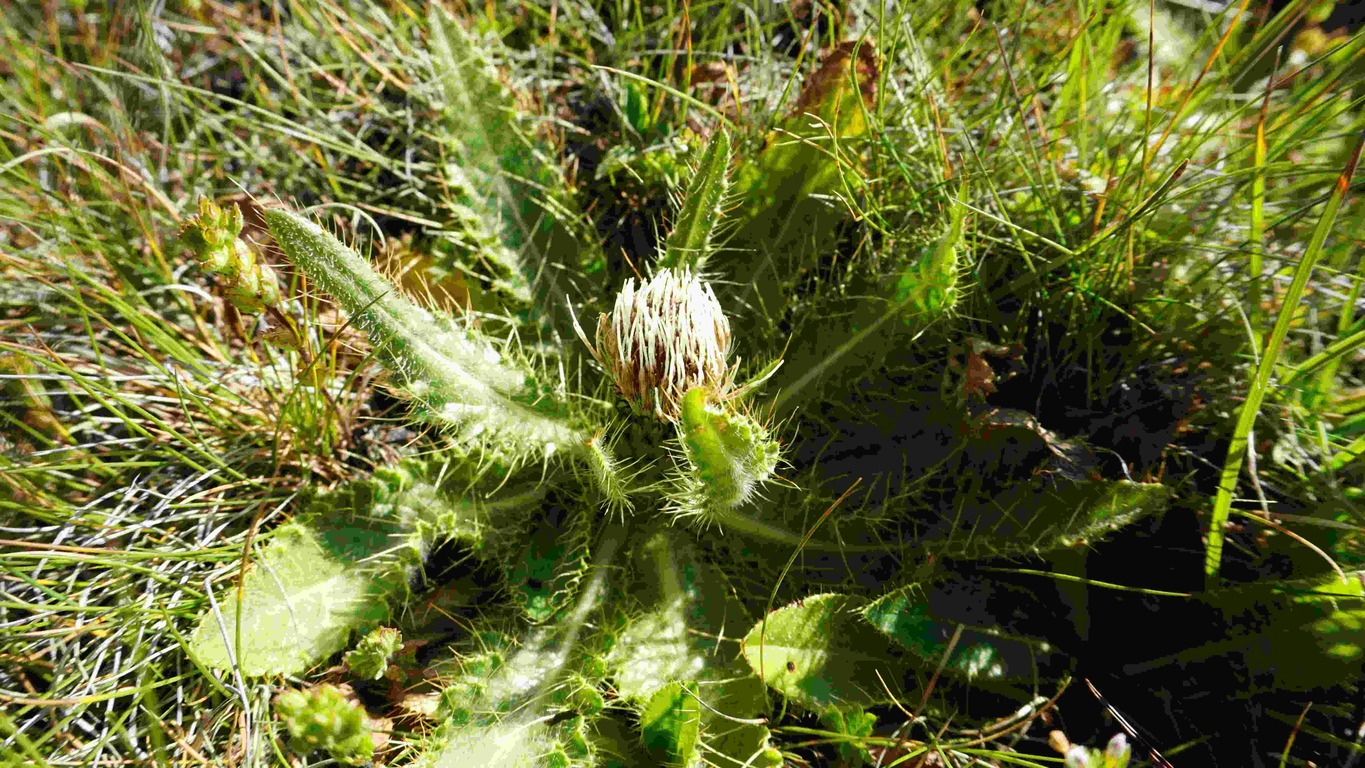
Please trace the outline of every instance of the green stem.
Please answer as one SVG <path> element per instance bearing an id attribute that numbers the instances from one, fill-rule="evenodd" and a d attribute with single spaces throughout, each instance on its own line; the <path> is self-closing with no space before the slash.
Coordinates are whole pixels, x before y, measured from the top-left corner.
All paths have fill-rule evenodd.
<path id="1" fill-rule="evenodd" d="M 778 526 L 755 519 L 734 511 L 730 510 L 719 514 L 721 526 L 752 536 L 791 546 L 820 551 L 862 552 L 887 551 L 886 544 L 864 545 L 853 545 L 815 540 L 807 540 L 803 537 Z"/>

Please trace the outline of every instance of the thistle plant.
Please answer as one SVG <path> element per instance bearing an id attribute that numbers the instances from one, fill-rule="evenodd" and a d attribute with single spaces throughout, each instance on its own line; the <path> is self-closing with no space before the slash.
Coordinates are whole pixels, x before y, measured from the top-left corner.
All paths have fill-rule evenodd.
<path id="1" fill-rule="evenodd" d="M 1121 736 L 1100 751 L 1043 735 L 1060 707 L 1077 742 L 1104 743 L 1112 728 L 1080 732 L 1096 701 L 1072 682 L 1082 672 L 1161 750 L 1205 762 L 1246 746 L 1285 762 L 1347 763 L 1360 747 L 1344 738 L 1365 664 L 1360 300 L 1357 166 L 1365 120 L 1351 89 L 1365 56 L 1358 38 L 1276 72 L 1273 46 L 1292 37 L 1306 2 L 1254 19 L 1233 6 L 1218 25 L 1185 25 L 1165 3 L 718 4 L 685 8 L 498 0 L 474 15 L 400 4 L 292 2 L 269 18 L 206 4 L 144 14 L 136 49 L 122 50 L 116 15 L 16 11 L 0 20 L 25 76 L 0 80 L 11 125 L 0 151 L 0 528 L 1 764 L 291 764 L 313 759 L 425 768 L 516 766 L 1046 765 L 1120 768 L 1134 761 Z M 241 313 L 267 313 L 293 343 L 256 345 L 193 284 L 197 266 Z M 249 232 L 226 191 L 249 188 L 265 230 Z M 1189 44 L 1178 56 L 1143 48 L 1163 33 Z M 1243 730 L 1223 734 L 1225 710 L 1249 713 Z"/>
<path id="2" fill-rule="evenodd" d="M 562 708 L 595 718 L 617 706 L 640 713 L 646 750 L 663 763 L 773 764 L 779 759 L 768 729 L 752 723 L 737 731 L 730 723 L 762 712 L 764 684 L 835 723 L 872 723 L 861 710 L 886 700 L 861 679 L 873 669 L 835 670 L 816 662 L 819 644 L 852 638 L 893 675 L 904 676 L 933 657 L 914 633 L 945 631 L 913 601 L 889 597 L 875 603 L 836 593 L 771 613 L 735 648 L 716 657 L 723 626 L 711 614 L 725 598 L 699 600 L 719 558 L 753 556 L 751 546 L 880 552 L 915 544 L 879 542 L 879 512 L 863 511 L 838 527 L 838 541 L 793 525 L 812 500 L 817 475 L 777 482 L 785 451 L 771 424 L 755 416 L 758 395 L 782 363 L 779 348 L 745 385 L 735 386 L 743 362 L 730 356 L 737 337 L 724 301 L 699 270 L 713 264 L 733 159 L 730 135 L 719 129 L 711 138 L 680 201 L 682 212 L 645 278 L 607 287 L 611 311 L 599 313 L 594 342 L 578 324 L 551 357 L 540 357 L 511 337 L 498 337 L 461 318 L 441 316 L 408 300 L 352 249 L 304 216 L 274 208 L 264 216 L 282 254 L 349 313 L 393 375 L 391 385 L 411 401 L 413 415 L 444 428 L 456 447 L 449 460 L 466 484 L 421 479 L 443 504 L 469 507 L 419 532 L 414 519 L 376 505 L 366 516 L 390 519 L 389 541 L 475 541 L 484 558 L 526 559 L 507 571 L 529 632 L 517 638 L 499 632 L 480 640 L 481 651 L 463 654 L 442 695 L 444 723 L 426 754 L 439 765 L 472 760 L 499 729 L 532 727 L 512 712 Z M 1161 487 L 1096 482 L 1094 489 L 1068 491 L 1075 499 L 1094 494 L 1084 514 L 1061 519 L 1040 512 L 1010 537 L 981 545 L 992 554 L 1023 543 L 1041 551 L 1092 538 L 1161 502 Z M 958 299 L 953 273 L 963 217 L 959 212 L 918 271 L 902 271 L 887 300 L 943 308 Z M 507 498 L 499 488 L 510 481 L 575 502 L 557 530 L 531 528 L 527 545 L 477 534 L 488 525 L 512 532 L 527 524 L 525 515 L 488 516 L 477 511 Z M 1030 657 L 1037 647 L 1012 641 L 981 639 L 961 668 L 985 679 L 1010 679 L 1028 661 L 1003 662 L 1011 641 Z M 633 542 L 645 543 L 643 563 L 625 569 L 650 584 L 639 601 L 599 602 L 610 587 L 606 568 Z M 593 751 L 574 747 L 573 727 L 559 725 L 528 741 L 542 758 L 589 765 Z M 323 543 L 355 524 L 333 510 L 313 518 L 312 537 Z M 348 555 L 338 575 L 376 586 L 377 562 Z M 597 362 L 597 369 L 552 378 L 554 359 Z M 463 33 L 433 10 L 433 26 L 453 50 Z M 364 629 L 370 616 L 332 613 L 339 628 Z M 547 312 L 523 327 L 553 335 L 555 322 Z M 618 621 L 650 633 L 589 630 Z M 263 574 L 253 573 L 245 589 L 270 591 Z M 333 633 L 315 647 L 340 649 L 345 633 Z M 245 634 L 236 654 L 259 655 Z M 820 89 L 842 99 L 845 91 L 823 80 Z M 266 550 L 266 560 L 289 560 L 286 551 Z M 526 464 L 540 464 L 538 481 L 525 475 Z M 206 617 L 204 642 L 218 643 Z M 1128 500 L 1134 493 L 1151 501 L 1140 507 Z M 263 610 L 244 603 L 235 616 Z M 800 626 L 821 627 L 815 636 L 800 633 Z M 278 671 L 303 671 L 297 660 Z M 574 393 L 567 382 L 589 383 Z"/>
<path id="3" fill-rule="evenodd" d="M 776 223 L 795 205 L 818 217 L 817 196 L 836 196 L 855 206 L 874 184 L 862 165 L 875 99 L 876 43 L 836 48 L 802 91 L 787 129 L 799 142 L 768 141 L 755 155 L 736 155 L 743 140 L 717 125 L 697 156 L 670 231 L 638 275 L 616 283 L 605 270 L 575 272 L 573 265 L 603 262 L 591 242 L 573 241 L 571 257 L 545 250 L 552 224 L 532 224 L 511 189 L 473 195 L 466 169 L 446 169 L 465 196 L 458 221 L 501 237 L 488 258 L 502 269 L 481 311 L 450 317 L 408 299 L 360 254 L 305 215 L 273 207 L 263 215 L 281 253 L 364 330 L 413 417 L 440 427 L 451 440 L 441 472 L 410 463 L 414 479 L 400 493 L 427 495 L 428 513 L 409 515 L 414 501 L 396 498 L 353 511 L 386 522 L 368 557 L 363 548 L 340 558 L 335 583 L 389 609 L 365 613 L 321 609 L 337 631 L 311 635 L 314 662 L 404 606 L 381 564 L 397 547 L 410 569 L 435 545 L 456 541 L 501 572 L 512 598 L 498 621 L 462 639 L 441 683 L 439 727 L 421 750 L 418 764 L 442 766 L 489 760 L 591 766 L 606 744 L 583 737 L 585 724 L 632 712 L 647 759 L 655 764 L 775 765 L 783 758 L 762 715 L 772 691 L 853 741 L 838 750 L 848 762 L 870 760 L 876 713 L 924 675 L 948 675 L 947 687 L 978 687 L 1009 700 L 1033 671 L 1065 664 L 1050 640 L 982 611 L 955 611 L 962 600 L 1006 601 L 1013 592 L 936 568 L 937 558 L 1041 557 L 1071 563 L 1075 550 L 1165 508 L 1169 487 L 1102 475 L 1085 445 L 1066 443 L 1027 415 L 981 410 L 995 378 L 986 357 L 968 358 L 981 398 L 947 397 L 939 407 L 961 414 L 954 449 L 967 463 L 994 461 L 991 437 L 1005 431 L 1046 458 L 1037 475 L 1000 492 L 957 489 L 955 518 L 899 536 L 908 495 L 883 477 L 827 527 L 820 526 L 859 484 L 834 494 L 839 471 L 810 452 L 821 416 L 857 376 L 896 370 L 885 349 L 916 340 L 970 299 L 968 219 L 977 186 L 963 181 L 940 193 L 937 223 L 890 238 L 881 254 L 839 267 L 820 262 L 832 241 L 799 226 L 792 241 Z M 784 571 L 763 562 L 805 553 L 868 554 L 921 564 L 882 594 L 810 590 L 785 608 L 734 599 L 735 561 L 750 564 L 780 586 Z M 470 84 L 494 102 L 474 105 L 447 79 L 455 136 L 473 124 L 498 125 L 505 135 L 453 142 L 453 151 L 485 176 L 505 162 L 544 182 L 573 233 L 572 195 L 527 135 L 518 139 L 497 86 Z M 430 23 L 440 66 L 477 81 L 488 73 L 463 26 L 433 9 Z M 360 521 L 330 508 L 297 530 L 322 550 Z M 363 678 L 375 675 L 376 633 L 345 657 Z M 1128 756 L 1068 749 L 1067 763 L 1120 765 Z M 302 540 L 278 539 L 262 562 L 287 563 Z M 270 646 L 247 633 L 227 645 L 250 660 Z M 779 417 L 803 430 L 800 456 L 772 423 Z M 794 264 L 795 276 L 767 265 L 745 273 L 753 253 Z M 544 499 L 554 510 L 554 525 L 539 524 L 528 506 Z M 548 271 L 576 289 L 558 296 L 543 290 Z M 265 602 L 235 607 L 238 622 L 272 610 Z M 601 306 L 592 340 L 576 319 Z M 826 272 L 839 289 L 798 279 L 810 271 Z M 258 570 L 247 577 L 247 594 L 270 591 Z M 199 638 L 223 656 L 208 616 Z M 750 627 L 737 646 L 724 644 L 737 620 Z M 203 218 L 232 234 L 231 214 Z M 269 667 L 301 674 L 307 658 Z M 799 330 L 784 341 L 773 318 Z M 745 366 L 738 350 L 762 363 Z"/>

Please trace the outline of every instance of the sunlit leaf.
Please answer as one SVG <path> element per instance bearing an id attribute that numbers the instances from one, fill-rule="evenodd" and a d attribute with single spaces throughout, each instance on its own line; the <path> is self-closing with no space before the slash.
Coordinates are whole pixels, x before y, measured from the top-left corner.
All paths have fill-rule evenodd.
<path id="1" fill-rule="evenodd" d="M 573 718 L 566 722 L 551 724 L 542 719 L 513 718 L 485 726 L 447 726 L 447 732 L 436 735 L 442 746 L 419 757 L 414 765 L 423 768 L 466 768 L 472 766 L 487 766 L 501 768 L 539 768 L 552 765 L 564 768 L 586 768 L 595 764 L 592 747 L 586 736 L 583 718 Z"/>
<path id="2" fill-rule="evenodd" d="M 765 765 L 755 757 L 768 745 L 769 733 L 764 725 L 736 721 L 757 718 L 766 707 L 763 684 L 738 656 L 737 633 L 751 622 L 741 603 L 726 589 L 719 569 L 698 561 L 681 536 L 667 531 L 653 538 L 641 549 L 640 576 L 631 591 L 647 609 L 633 616 L 607 659 L 616 690 L 623 698 L 648 706 L 658 692 L 675 683 L 684 682 L 706 706 L 700 710 L 700 738 L 707 760 L 716 766 Z"/>
<path id="3" fill-rule="evenodd" d="M 868 621 L 926 664 L 937 667 L 941 662 L 945 672 L 959 674 L 969 679 L 980 678 L 993 679 L 1026 678 L 1036 675 L 1037 663 L 1035 655 L 1044 648 L 983 629 L 964 629 L 946 662 L 944 658 L 958 624 L 933 617 L 924 589 L 913 585 L 890 592 L 867 606 L 862 613 Z"/>
<path id="4" fill-rule="evenodd" d="M 701 707 L 690 684 L 674 682 L 659 689 L 651 696 L 641 715 L 641 727 L 644 744 L 660 765 L 690 768 L 698 761 L 701 721 Z"/>
<path id="5" fill-rule="evenodd" d="M 241 606 L 241 645 L 236 642 L 238 611 L 234 590 L 220 597 L 221 614 L 206 613 L 192 639 L 192 648 L 203 662 L 218 669 L 232 669 L 235 661 L 243 675 L 302 674 L 311 665 L 344 647 L 355 627 L 383 620 L 387 614 L 386 599 L 392 590 L 325 547 L 318 533 L 303 525 L 291 525 L 279 531 L 247 578 Z"/>
<path id="6" fill-rule="evenodd" d="M 276 531 L 246 575 L 239 612 L 236 587 L 217 592 L 218 611 L 207 610 L 192 637 L 192 649 L 205 664 L 222 670 L 235 666 L 245 675 L 299 674 L 346 646 L 353 632 L 370 627 L 387 618 L 391 601 L 407 593 L 409 573 L 419 565 L 429 544 L 459 538 L 474 548 L 480 547 L 489 512 L 498 506 L 460 498 L 421 478 L 426 466 L 411 461 L 311 500 L 298 520 Z M 519 507 L 537 497 L 532 495 L 504 502 Z M 238 614 L 241 634 L 238 646 Z"/>
<path id="7" fill-rule="evenodd" d="M 888 639 L 861 616 L 868 603 L 864 598 L 835 594 L 823 594 L 807 598 L 773 612 L 749 632 L 743 642 L 743 655 L 769 686 L 791 699 L 813 709 L 857 708 L 891 701 L 904 692 L 899 688 L 910 666 Z"/>

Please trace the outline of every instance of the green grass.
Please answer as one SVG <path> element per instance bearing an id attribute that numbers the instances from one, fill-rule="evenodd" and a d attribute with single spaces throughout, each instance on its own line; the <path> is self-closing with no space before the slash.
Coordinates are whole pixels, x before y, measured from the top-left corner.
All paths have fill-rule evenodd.
<path id="1" fill-rule="evenodd" d="M 330 745 L 338 758 L 355 753 L 355 706 L 374 730 L 377 764 L 1060 765 L 1048 730 L 1097 748 L 1121 729 L 1103 704 L 1119 709 L 1140 730 L 1133 765 L 1155 747 L 1175 764 L 1349 765 L 1365 748 L 1355 737 L 1362 658 L 1362 179 L 1353 173 L 1365 132 L 1365 36 L 1316 34 L 1325 4 L 1297 0 L 1272 16 L 1258 3 L 1209 15 L 1177 2 L 965 0 L 837 9 L 825 5 L 505 1 L 429 14 L 424 4 L 298 0 L 290 3 L 173 2 L 158 11 L 93 3 L 8 9 L 0 20 L 0 763 L 17 765 L 320 765 L 300 715 L 314 706 L 347 725 Z M 674 422 L 624 402 L 608 374 L 612 359 L 586 348 L 618 290 L 664 267 L 701 269 L 728 319 L 735 389 L 709 380 L 683 402 Z M 202 198 L 240 207 L 244 244 L 277 272 L 282 299 L 263 311 L 241 298 L 239 277 L 200 265 L 180 234 Z M 400 629 L 404 642 L 378 679 L 351 672 L 343 653 L 378 624 Z"/>

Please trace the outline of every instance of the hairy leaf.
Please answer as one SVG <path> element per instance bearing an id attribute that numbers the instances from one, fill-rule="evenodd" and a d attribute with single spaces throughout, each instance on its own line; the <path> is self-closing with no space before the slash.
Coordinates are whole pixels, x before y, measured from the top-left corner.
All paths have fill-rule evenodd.
<path id="1" fill-rule="evenodd" d="M 696 698 L 693 684 L 673 682 L 657 690 L 650 698 L 641 715 L 641 725 L 644 743 L 659 765 L 691 768 L 698 760 L 702 709 Z"/>
<path id="2" fill-rule="evenodd" d="M 402 642 L 401 633 L 392 627 L 380 627 L 367 634 L 352 650 L 347 652 L 343 659 L 348 669 L 360 679 L 379 680 L 388 668 L 390 660 L 400 647 Z"/>
<path id="3" fill-rule="evenodd" d="M 850 709 L 890 702 L 903 692 L 900 687 L 909 665 L 888 639 L 861 616 L 868 602 L 860 597 L 821 593 L 772 612 L 746 635 L 742 643 L 743 653 L 751 666 L 772 688 L 806 707 L 817 710 L 832 708 Z"/>
<path id="4" fill-rule="evenodd" d="M 725 590 L 719 572 L 699 562 L 683 537 L 668 529 L 651 536 L 639 550 L 636 566 L 637 575 L 629 590 L 643 610 L 629 614 L 628 624 L 606 660 L 619 695 L 628 700 L 644 702 L 659 688 L 676 681 L 725 677 L 726 658 L 714 639 L 727 629 L 749 624 L 743 607 Z M 709 664 L 718 664 L 718 669 L 708 671 Z M 728 647 L 731 659 L 735 648 Z"/>
<path id="5" fill-rule="evenodd" d="M 593 722 L 594 732 L 593 745 L 599 768 L 631 768 L 650 764 L 651 757 L 641 743 L 638 724 L 634 722 L 626 722 L 626 718 L 618 711 L 614 713 L 609 711 Z M 632 716 L 631 721 L 638 719 Z"/>
<path id="6" fill-rule="evenodd" d="M 948 229 L 933 246 L 903 268 L 895 284 L 894 308 L 906 323 L 913 322 L 921 327 L 954 307 L 957 300 L 957 286 L 963 258 L 963 229 L 968 199 L 968 185 L 964 183 L 959 187 L 956 203 L 950 211 Z"/>
<path id="7" fill-rule="evenodd" d="M 735 178 L 736 195 L 746 201 L 731 242 L 735 255 L 726 259 L 726 276 L 742 286 L 741 303 L 762 306 L 762 314 L 776 322 L 792 291 L 793 283 L 818 260 L 835 250 L 842 220 L 849 214 L 841 199 L 859 193 L 866 183 L 857 141 L 869 130 L 865 110 L 872 108 L 879 64 L 874 41 L 848 41 L 832 49 L 806 83 L 794 110 L 767 138 L 766 146 L 754 159 L 739 166 Z"/>
<path id="8" fill-rule="evenodd" d="M 443 732 L 436 735 L 435 744 L 411 764 L 420 768 L 465 768 L 469 766 L 495 766 L 499 768 L 541 768 L 545 766 L 559 766 L 563 768 L 586 768 L 595 764 L 592 745 L 587 736 L 583 718 L 572 718 L 565 722 L 550 724 L 541 719 L 517 717 L 482 726 L 448 724 Z"/>
<path id="9" fill-rule="evenodd" d="M 231 669 L 234 661 L 245 675 L 298 674 L 345 647 L 352 633 L 387 618 L 389 601 L 406 594 L 408 577 L 432 544 L 458 538 L 476 550 L 484 545 L 488 514 L 499 509 L 518 509 L 534 501 L 539 494 L 511 495 L 493 503 L 458 497 L 424 479 L 429 467 L 420 462 L 407 462 L 313 499 L 298 520 L 279 529 L 245 577 L 240 612 L 235 588 L 218 593 L 219 611 L 206 611 L 193 635 L 192 648 L 205 664 L 220 669 Z M 241 641 L 238 647 L 236 626 L 241 615 Z"/>
<path id="10" fill-rule="evenodd" d="M 564 303 L 563 273 L 576 267 L 578 246 L 557 221 L 567 215 L 565 185 L 556 168 L 520 126 L 512 96 L 464 27 L 439 5 L 432 4 L 428 13 L 437 75 L 445 96 L 447 137 L 459 162 L 445 168 L 450 180 L 473 219 L 472 226 L 494 235 L 474 238 L 482 246 L 477 258 L 501 264 L 509 293 L 526 306 L 548 312 Z"/>
<path id="11" fill-rule="evenodd" d="M 503 444 L 534 456 L 548 455 L 560 447 L 576 447 L 586 443 L 582 435 L 559 418 L 535 411 L 514 398 L 533 399 L 526 374 L 506 365 L 502 354 L 486 339 L 472 331 L 462 332 L 401 297 L 392 284 L 376 273 L 367 261 L 313 222 L 285 211 L 267 211 L 264 215 L 271 232 L 286 255 L 351 314 L 352 321 L 367 332 L 408 393 L 430 408 L 432 418 L 454 427 L 461 438 L 472 439 L 503 435 Z"/>
<path id="12" fill-rule="evenodd" d="M 514 588 L 513 599 L 530 621 L 537 624 L 546 622 L 559 615 L 573 597 L 577 586 L 588 569 L 591 539 L 595 516 L 585 510 L 566 511 L 568 517 L 553 525 L 542 525 L 535 528 L 519 557 L 508 563 L 508 583 Z M 564 510 L 546 510 L 544 514 L 555 514 Z"/>
<path id="13" fill-rule="evenodd" d="M 562 702 L 572 699 L 575 692 L 585 684 L 594 685 L 602 677 L 601 663 L 593 661 L 598 655 L 598 649 L 579 649 L 580 637 L 597 609 L 610 572 L 608 566 L 621 543 L 619 526 L 609 525 L 597 542 L 590 576 L 577 588 L 575 605 L 559 614 L 555 622 L 533 628 L 514 641 L 509 634 L 483 633 L 467 640 L 471 647 L 454 658 L 455 674 L 450 677 L 441 695 L 444 709 L 455 723 L 485 723 L 502 714 L 516 710 L 541 709 L 556 698 Z"/>
<path id="14" fill-rule="evenodd" d="M 824 385 L 834 386 L 849 379 L 856 380 L 874 370 L 901 344 L 907 344 L 930 323 L 953 311 L 959 296 L 958 283 L 964 260 L 963 227 L 966 184 L 959 189 L 958 205 L 953 208 L 946 231 L 935 240 L 922 243 L 909 242 L 888 247 L 890 260 L 901 264 L 899 272 L 888 278 L 864 272 L 849 277 L 847 286 L 834 295 L 818 297 L 820 311 L 809 313 L 809 319 L 798 326 L 788 349 L 786 370 L 773 387 L 781 391 L 777 406 L 785 412 L 819 395 Z"/>
<path id="15" fill-rule="evenodd" d="M 887 594 L 865 607 L 863 614 L 870 623 L 920 659 L 926 666 L 935 667 L 942 663 L 958 624 L 933 617 L 924 589 L 912 584 Z M 1026 678 L 1034 676 L 1037 670 L 1036 653 L 1046 648 L 1041 644 L 1029 644 L 1019 639 L 1002 636 L 997 632 L 977 628 L 964 630 L 954 646 L 952 654 L 943 666 L 944 671 L 961 675 L 969 679 L 980 678 L 993 679 Z"/>
<path id="16" fill-rule="evenodd" d="M 771 478 L 780 460 L 780 447 L 763 424 L 749 416 L 722 405 L 708 404 L 708 390 L 694 387 L 683 398 L 678 432 L 683 451 L 677 478 L 678 490 L 673 494 L 674 504 L 668 511 L 676 517 L 685 518 L 692 517 L 704 524 L 714 523 L 739 527 L 755 533 L 754 526 L 738 509 L 758 495 L 758 489 Z M 787 534 L 787 538 L 798 541 L 794 536 Z"/>
<path id="17" fill-rule="evenodd" d="M 606 659 L 616 689 L 623 698 L 644 707 L 661 690 L 677 682 L 687 682 L 704 705 L 700 715 L 700 738 L 705 747 L 706 759 L 717 766 L 764 765 L 762 761 L 747 763 L 768 745 L 769 734 L 766 726 L 734 721 L 758 717 L 766 708 L 763 684 L 737 655 L 734 640 L 725 640 L 750 622 L 742 605 L 725 587 L 720 570 L 701 562 L 676 532 L 664 531 L 652 538 L 641 548 L 639 569 L 641 576 L 630 590 L 645 607 L 645 612 L 631 616 L 627 627 Z"/>
<path id="18" fill-rule="evenodd" d="M 1058 478 L 1040 478 L 1031 482 L 1018 484 L 996 497 L 987 505 L 959 510 L 955 518 L 943 520 L 924 534 L 924 549 L 938 556 L 953 558 L 974 558 L 1043 553 L 1094 542 L 1110 532 L 1164 509 L 1171 495 L 1170 489 L 1162 485 L 1117 481 L 1089 480 L 1075 482 Z"/>
<path id="19" fill-rule="evenodd" d="M 723 214 L 723 207 L 728 189 L 728 170 L 731 157 L 731 140 L 725 129 L 719 129 L 710 141 L 687 190 L 673 230 L 668 237 L 660 267 L 678 268 L 689 267 L 696 272 L 704 270 L 711 253 L 716 230 Z"/>
<path id="20" fill-rule="evenodd" d="M 699 682 L 698 697 L 706 704 L 702 716 L 702 738 L 709 763 L 720 768 L 763 768 L 782 764 L 781 760 L 774 757 L 769 728 L 765 725 L 740 720 L 752 720 L 763 716 L 768 710 L 763 682 L 739 659 L 725 668 L 733 675 L 725 679 Z"/>
<path id="21" fill-rule="evenodd" d="M 369 572 L 327 547 L 319 533 L 303 525 L 291 524 L 278 532 L 246 579 L 241 608 L 241 645 L 235 641 L 239 611 L 233 590 L 220 597 L 221 617 L 211 611 L 204 616 L 192 638 L 191 648 L 204 663 L 221 670 L 236 667 L 245 675 L 301 674 L 316 662 L 345 647 L 354 628 L 383 620 L 387 614 L 386 599 L 396 590 L 374 579 Z M 358 537 L 371 539 L 370 531 L 361 531 Z"/>

